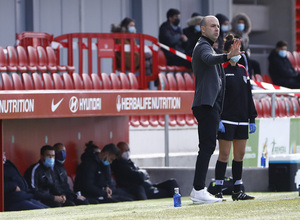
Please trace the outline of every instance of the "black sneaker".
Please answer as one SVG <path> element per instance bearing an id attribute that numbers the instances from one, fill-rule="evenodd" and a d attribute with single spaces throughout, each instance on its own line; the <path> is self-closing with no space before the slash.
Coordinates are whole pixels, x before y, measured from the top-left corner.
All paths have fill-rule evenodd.
<path id="1" fill-rule="evenodd" d="M 238 200 L 251 200 L 256 198 L 251 196 L 250 196 L 246 194 L 242 191 L 240 191 L 236 193 L 234 192 L 232 192 L 232 197 L 233 201 Z"/>
<path id="2" fill-rule="evenodd" d="M 222 192 L 218 192 L 220 193 L 215 194 L 215 198 L 219 198 L 222 199 L 222 202 L 227 200 L 223 197 L 223 196 Z"/>

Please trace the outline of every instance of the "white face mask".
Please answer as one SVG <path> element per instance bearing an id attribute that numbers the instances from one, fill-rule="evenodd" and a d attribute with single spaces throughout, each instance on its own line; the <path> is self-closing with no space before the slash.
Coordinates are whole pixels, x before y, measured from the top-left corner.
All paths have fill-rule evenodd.
<path id="1" fill-rule="evenodd" d="M 123 152 L 121 156 L 123 159 L 128 160 L 129 160 L 130 156 L 130 152 L 128 151 L 124 152 Z"/>

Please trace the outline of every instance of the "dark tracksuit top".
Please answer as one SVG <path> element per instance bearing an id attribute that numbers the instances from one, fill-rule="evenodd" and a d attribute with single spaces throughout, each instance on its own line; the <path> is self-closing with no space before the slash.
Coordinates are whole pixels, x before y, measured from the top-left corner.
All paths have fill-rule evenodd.
<path id="1" fill-rule="evenodd" d="M 252 96 L 250 80 L 249 75 L 244 66 L 238 64 L 235 66 L 231 66 L 230 62 L 225 62 L 223 66 L 225 72 L 226 80 L 226 86 L 224 102 L 223 111 L 221 115 L 221 120 L 222 118 L 223 123 L 238 122 L 238 123 L 243 122 L 249 123 L 247 122 L 254 123 L 256 118 L 257 114 L 253 100 Z"/>

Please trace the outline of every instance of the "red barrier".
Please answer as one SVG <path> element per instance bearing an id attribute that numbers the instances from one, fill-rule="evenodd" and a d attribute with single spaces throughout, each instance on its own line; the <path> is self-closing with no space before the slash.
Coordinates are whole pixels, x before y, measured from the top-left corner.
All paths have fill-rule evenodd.
<path id="1" fill-rule="evenodd" d="M 116 56 L 116 52 L 120 52 L 121 60 L 120 71 L 125 73 L 126 71 L 125 56 L 128 51 L 130 54 L 130 67 L 129 71 L 133 73 L 138 72 L 137 76 L 140 89 L 148 89 L 148 82 L 157 79 L 158 71 L 158 42 L 157 38 L 148 35 L 142 34 L 116 33 L 72 33 L 59 36 L 54 38 L 53 40 L 61 45 L 58 49 L 57 60 L 60 60 L 60 51 L 63 47 L 68 49 L 68 65 L 72 66 L 76 63 L 78 63 L 78 68 L 76 71 L 81 75 L 83 72 L 83 65 L 84 61 L 87 61 L 88 69 L 87 73 L 92 75 L 94 66 L 100 76 L 101 71 L 101 58 L 109 58 L 113 59 L 112 72 L 117 71 L 117 65 L 115 60 Z M 152 62 L 151 75 L 146 75 L 145 60 L 145 48 L 150 48 L 152 55 Z M 139 52 L 139 65 L 138 69 L 135 69 L 135 52 Z M 93 51 L 97 49 L 97 58 L 93 57 Z M 116 41 L 120 41 L 120 44 L 117 44 Z M 129 40 L 130 44 L 126 44 Z M 78 57 L 78 61 L 74 59 Z M 133 50 L 129 48 L 134 48 Z"/>

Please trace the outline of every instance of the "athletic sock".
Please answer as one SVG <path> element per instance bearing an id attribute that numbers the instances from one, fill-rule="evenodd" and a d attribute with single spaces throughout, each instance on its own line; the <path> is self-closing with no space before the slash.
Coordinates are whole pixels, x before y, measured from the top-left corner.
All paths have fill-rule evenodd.
<path id="1" fill-rule="evenodd" d="M 216 187 L 215 185 L 216 189 L 216 192 L 222 192 L 223 183 L 224 183 L 225 174 L 227 166 L 227 162 L 222 162 L 218 160 L 217 161 L 215 171 Z"/>
<path id="2" fill-rule="evenodd" d="M 234 186 L 234 192 L 239 192 L 241 189 L 242 179 L 242 175 L 243 161 L 238 161 L 238 162 L 234 160 L 232 162 L 232 171 Z"/>

